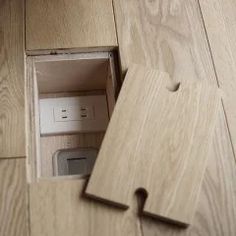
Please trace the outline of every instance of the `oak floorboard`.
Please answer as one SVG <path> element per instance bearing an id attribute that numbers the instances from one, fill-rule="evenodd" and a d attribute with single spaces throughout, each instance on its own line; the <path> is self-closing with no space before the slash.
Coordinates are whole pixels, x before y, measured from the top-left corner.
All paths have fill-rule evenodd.
<path id="1" fill-rule="evenodd" d="M 233 147 L 234 149 L 234 153 L 236 153 L 236 85 L 236 24 L 235 26 L 236 18 L 236 1 L 232 0 L 199 0 L 206 31 L 208 38 L 216 73 L 219 86 L 222 90 L 224 92 L 223 103 L 226 114 L 228 124 Z"/>
<path id="2" fill-rule="evenodd" d="M 26 199 L 27 195 L 27 188 L 25 168 L 25 159 L 1 159 L 0 162 L 0 223 L 0 236 L 27 236 L 27 203 Z"/>
<path id="3" fill-rule="evenodd" d="M 174 228 L 173 226 L 161 223 L 149 218 L 142 217 L 143 236 L 155 236 L 159 235 L 172 236 L 192 236 L 196 235 L 207 236 L 231 236 L 236 235 L 236 176 L 234 156 L 230 142 L 230 138 L 226 128 L 227 126 L 225 118 L 221 109 L 219 113 L 219 118 L 217 122 L 218 129 L 215 130 L 211 152 L 208 160 L 208 164 L 203 182 L 203 185 L 200 194 L 196 213 L 192 224 L 186 229 L 182 229 Z"/>
<path id="4" fill-rule="evenodd" d="M 54 51 L 57 49 L 64 49 L 93 50 L 110 49 L 116 47 L 117 45 L 116 33 L 112 5 L 112 0 L 101 0 L 97 1 L 91 0 L 53 0 L 49 1 L 45 0 L 26 0 L 26 49 L 28 52 L 34 50 L 45 50 Z"/>
<path id="5" fill-rule="evenodd" d="M 217 83 L 217 80 L 202 17 L 201 11 L 197 0 L 193 0 L 185 1 L 181 0 L 173 1 L 168 0 L 166 1 L 157 0 L 151 1 L 132 0 L 128 1 L 124 0 L 113 0 L 114 8 L 121 65 L 122 71 L 124 76 L 130 64 L 134 63 L 148 65 L 169 73 L 173 81 L 204 79 Z M 236 230 L 235 221 L 236 210 L 235 207 L 235 161 L 226 121 L 223 115 L 223 111 L 221 108 L 221 121 L 216 128 L 216 137 L 214 137 L 214 149 L 209 157 L 208 166 L 196 215 L 193 224 L 192 235 L 209 235 L 225 235 L 230 236 L 235 234 Z M 168 235 L 168 229 L 161 223 L 153 228 L 148 224 L 149 218 L 142 222 L 143 236 Z M 185 235 L 186 231 L 180 231 L 177 229 L 172 229 L 169 234 L 174 235 L 178 233 Z M 214 1 L 209 4 L 210 1 L 200 1 L 209 5 L 211 11 Z M 217 40 L 221 41 L 221 31 L 217 31 Z M 214 12 L 207 12 L 212 18 L 211 13 L 214 17 Z M 231 24 L 231 28 L 235 24 Z M 231 40 L 235 39 L 231 36 Z"/>
<path id="6" fill-rule="evenodd" d="M 24 88 L 24 27 L 23 18 L 24 6 L 23 1 L 13 0 L 7 1 L 0 1 L 0 109 L 0 159 L 3 158 L 20 157 L 25 156 L 25 133 Z"/>
<path id="7" fill-rule="evenodd" d="M 112 236 L 142 236 L 140 225 L 140 221 L 137 215 L 137 202 L 133 201 L 132 209 L 125 211 L 113 207 L 107 206 L 84 197 L 84 191 L 87 181 L 83 179 L 75 179 L 73 180 L 55 180 L 41 181 L 38 183 L 30 184 L 30 216 L 31 236 L 76 236 Z"/>

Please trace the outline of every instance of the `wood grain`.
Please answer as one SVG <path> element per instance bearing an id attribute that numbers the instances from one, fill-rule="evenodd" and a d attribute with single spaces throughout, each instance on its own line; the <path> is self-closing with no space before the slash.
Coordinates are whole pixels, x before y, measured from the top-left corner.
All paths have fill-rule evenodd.
<path id="1" fill-rule="evenodd" d="M 157 0 L 151 1 L 131 0 L 127 1 L 123 0 L 113 0 L 117 30 L 117 35 L 119 43 L 120 57 L 123 74 L 127 69 L 130 64 L 134 62 L 149 65 L 168 72 L 174 81 L 192 80 L 196 80 L 200 78 L 216 83 L 216 78 L 209 48 L 205 32 L 199 5 L 197 0 L 182 1 L 182 0 L 173 1 L 169 0 L 165 1 Z M 214 139 L 214 149 L 208 162 L 207 177 L 204 178 L 204 186 L 200 198 L 200 202 L 197 208 L 197 214 L 193 222 L 193 228 L 188 235 L 223 235 L 230 236 L 235 234 L 236 230 L 235 221 L 236 210 L 235 205 L 235 167 L 234 157 L 231 146 L 230 138 L 228 136 L 227 125 L 225 122 L 217 124 L 216 129 L 217 135 Z M 169 229 L 163 223 L 157 224 L 156 219 L 152 224 L 157 227 L 151 227 L 148 223 L 149 219 L 145 218 L 146 220 L 142 222 L 143 235 L 147 236 L 168 235 Z M 185 230 L 171 229 L 169 235 L 185 235 Z M 205 13 L 210 15 L 215 14 L 211 5 L 216 1 L 201 1 L 201 6 L 204 2 L 210 6 L 210 11 Z M 217 30 L 221 36 L 215 40 L 221 40 L 224 36 L 221 32 L 222 25 Z M 232 189 L 226 191 L 230 185 Z"/>
<path id="2" fill-rule="evenodd" d="M 235 103 L 236 97 L 235 93 L 236 89 L 236 76 L 235 78 L 236 70 L 236 28 L 235 24 L 236 18 L 236 2 L 233 0 L 208 0 L 204 1 L 200 0 L 199 2 L 201 7 L 202 12 L 207 34 L 212 54 L 218 81 L 220 88 L 224 91 L 224 95 L 223 102 L 230 131 L 232 142 L 234 149 L 235 154 L 236 152 L 236 107 Z"/>
<path id="3" fill-rule="evenodd" d="M 203 184 L 199 198 L 199 202 L 193 223 L 188 229 L 181 230 L 169 225 L 167 225 L 152 219 L 143 217 L 141 221 L 143 230 L 143 236 L 155 236 L 159 235 L 172 236 L 194 236 L 198 235 L 207 236 L 229 236 L 236 235 L 236 224 L 235 226 L 236 218 L 236 176 L 234 156 L 230 141 L 229 133 L 227 131 L 227 125 L 222 108 L 219 113 L 219 118 L 217 122 L 217 128 L 215 130 L 211 152 L 203 182 Z"/>
<path id="4" fill-rule="evenodd" d="M 201 16 L 197 4 L 197 0 L 181 1 L 182 0 L 172 1 L 161 1 L 157 0 L 153 1 L 142 0 L 114 0 L 114 4 L 116 13 L 116 22 L 119 27 L 118 29 L 120 45 L 122 70 L 125 71 L 130 63 L 135 62 L 142 64 L 150 64 L 154 67 L 167 71 L 171 75 L 172 79 L 177 81 L 188 80 L 195 80 L 200 78 L 208 80 L 215 81 L 215 77 L 213 68 L 203 26 L 201 22 Z M 224 122 L 220 122 L 217 126 L 216 133 L 218 134 L 214 138 L 214 145 L 212 154 L 208 163 L 207 171 L 204 179 L 204 183 L 193 227 L 189 228 L 188 234 L 185 230 L 172 229 L 164 224 L 157 224 L 156 220 L 151 222 L 152 225 L 148 224 L 149 219 L 145 218 L 141 226 L 144 236 L 169 235 L 186 235 L 220 235 L 228 236 L 235 235 L 236 229 L 235 225 L 236 219 L 235 215 L 236 211 L 235 204 L 235 165 L 229 137 L 227 131 L 227 125 L 223 117 Z M 221 20 L 217 19 L 217 15 L 221 16 L 223 8 L 216 12 L 212 11 L 218 8 L 219 4 L 214 1 L 205 1 L 210 7 L 210 11 L 205 11 L 211 18 L 215 13 L 219 26 L 219 30 L 216 35 L 216 40 L 220 40 L 225 37 L 221 30 L 225 27 Z M 43 221 L 37 221 L 41 228 L 48 224 L 43 224 L 44 214 L 38 216 Z M 127 234 L 119 234 L 122 235 L 138 235 L 134 231 L 130 230 Z M 43 207 L 43 202 L 40 211 L 45 213 L 47 209 Z M 51 212 L 48 211 L 49 217 L 45 223 L 49 222 Z M 230 32 L 234 24 L 230 21 Z M 212 3 L 216 3 L 216 8 L 212 8 Z M 226 56 L 224 67 L 227 63 L 227 58 Z M 224 7 L 228 7 L 228 1 Z M 53 219 L 57 219 L 54 213 Z M 227 75 L 222 82 L 228 78 Z M 234 36 L 229 38 L 233 40 Z M 111 224 L 105 224 L 106 227 Z M 206 22 L 206 14 L 204 18 Z M 8 3 L 11 1 L 4 1 Z"/>
<path id="5" fill-rule="evenodd" d="M 26 217 L 27 211 L 26 198 L 27 194 L 25 170 L 25 159 L 10 159 L 8 160 L 0 160 L 0 220 L 1 224 L 0 229 L 0 236 L 27 236 L 27 226 Z"/>
<path id="6" fill-rule="evenodd" d="M 54 0 L 50 1 L 44 0 L 26 0 L 26 50 L 57 49 L 67 49 L 76 48 L 84 50 L 86 48 L 88 50 L 92 48 L 112 48 L 117 46 L 116 32 L 113 14 L 112 0 L 102 0 L 98 1 L 92 0 L 72 0 L 68 1 L 64 0 Z"/>
<path id="7" fill-rule="evenodd" d="M 58 182 L 44 181 L 37 184 L 31 184 L 30 189 L 30 200 L 31 206 L 30 210 L 31 228 L 31 236 L 64 236 L 65 234 L 69 236 L 80 235 L 86 236 L 109 235 L 150 236 L 169 235 L 174 236 L 185 235 L 230 236 L 235 235 L 236 231 L 235 223 L 236 221 L 236 198 L 235 194 L 236 188 L 236 176 L 233 153 L 229 141 L 229 135 L 226 130 L 226 123 L 221 109 L 217 127 L 213 140 L 212 150 L 203 182 L 203 187 L 200 194 L 199 202 L 193 224 L 187 229 L 179 229 L 173 226 L 159 222 L 155 219 L 144 217 L 140 220 L 137 216 L 137 205 L 135 197 L 132 202 L 133 205 L 126 211 L 121 211 L 107 205 L 103 205 L 98 202 L 94 202 L 83 197 L 81 195 L 85 186 L 85 180 L 73 180 Z"/>
<path id="8" fill-rule="evenodd" d="M 83 197 L 83 192 L 86 182 L 85 180 L 82 179 L 78 180 L 45 181 L 41 181 L 30 185 L 30 214 L 31 236 L 73 236 L 77 235 L 86 236 L 119 236 L 123 235 L 132 236 L 142 236 L 141 232 L 139 219 L 137 217 L 137 204 L 134 200 L 133 210 L 125 211 L 104 205 L 87 199 Z"/>
<path id="9" fill-rule="evenodd" d="M 173 92 L 166 89 L 166 74 L 137 65 L 133 65 L 129 70 L 124 82 L 113 114 L 88 185 L 86 193 L 94 197 L 128 207 L 132 196 L 137 189 L 146 189 L 148 196 L 144 208 L 144 213 L 187 225 L 191 222 L 194 212 L 198 195 L 205 169 L 215 123 L 216 115 L 220 101 L 217 87 L 203 82 L 198 82 L 190 84 L 181 84 L 178 91 Z"/>
<path id="10" fill-rule="evenodd" d="M 171 79 L 178 82 L 187 80 L 206 79 L 215 83 L 215 77 L 213 71 L 213 67 L 204 29 L 199 14 L 197 0 L 191 0 L 187 1 L 179 0 L 175 1 L 167 0 L 155 0 L 151 1 L 145 0 L 113 0 L 119 47 L 121 66 L 122 71 L 124 76 L 130 64 L 135 63 L 149 66 L 169 73 Z"/>
<path id="11" fill-rule="evenodd" d="M 0 108 L 0 158 L 19 157 L 25 156 L 25 143 L 24 112 L 24 56 L 23 48 L 24 42 L 23 35 L 23 30 L 24 26 L 23 21 L 23 1 L 11 0 L 9 1 L 1 1 L 0 4 Z"/>

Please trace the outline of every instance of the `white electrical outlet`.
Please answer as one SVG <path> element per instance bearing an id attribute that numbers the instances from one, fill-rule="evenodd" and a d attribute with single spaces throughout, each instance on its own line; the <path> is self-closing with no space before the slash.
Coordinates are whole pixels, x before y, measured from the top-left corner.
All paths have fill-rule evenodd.
<path id="1" fill-rule="evenodd" d="M 91 119 L 95 119 L 94 108 L 93 106 L 66 106 L 66 105 L 62 107 L 54 107 L 53 111 L 54 113 L 54 121 L 57 122 L 80 121 L 88 119 L 91 120 Z"/>
<path id="2" fill-rule="evenodd" d="M 41 134 L 56 134 L 63 133 L 86 132 L 93 132 L 102 131 L 106 130 L 109 120 L 107 106 L 106 95 L 97 95 L 95 96 L 86 96 L 70 97 L 50 98 L 40 99 L 40 128 Z"/>

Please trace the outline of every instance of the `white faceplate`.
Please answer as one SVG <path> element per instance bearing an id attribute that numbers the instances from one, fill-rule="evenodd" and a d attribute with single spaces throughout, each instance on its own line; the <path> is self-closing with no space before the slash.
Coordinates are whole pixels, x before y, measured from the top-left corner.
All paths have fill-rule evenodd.
<path id="1" fill-rule="evenodd" d="M 49 98 L 39 99 L 40 115 L 40 131 L 42 135 L 55 134 L 71 133 L 82 132 L 92 132 L 105 131 L 107 127 L 109 120 L 107 106 L 106 95 L 97 95 L 95 96 L 83 96 L 71 97 Z"/>

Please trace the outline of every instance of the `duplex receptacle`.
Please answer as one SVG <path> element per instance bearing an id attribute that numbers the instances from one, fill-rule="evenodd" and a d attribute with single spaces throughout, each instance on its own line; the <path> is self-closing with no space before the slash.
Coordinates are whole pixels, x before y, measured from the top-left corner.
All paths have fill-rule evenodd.
<path id="1" fill-rule="evenodd" d="M 86 132 L 97 132 L 104 131 L 106 128 L 109 120 L 107 106 L 106 95 L 92 95 L 90 96 L 64 97 L 56 98 L 50 98 L 40 99 L 40 130 L 41 134 L 61 134 L 65 133 Z"/>
<path id="2" fill-rule="evenodd" d="M 65 106 L 61 107 L 54 107 L 53 109 L 54 117 L 54 121 L 57 122 L 61 122 L 78 121 L 82 121 L 88 119 L 94 119 L 95 117 L 94 110 L 92 106 Z"/>

